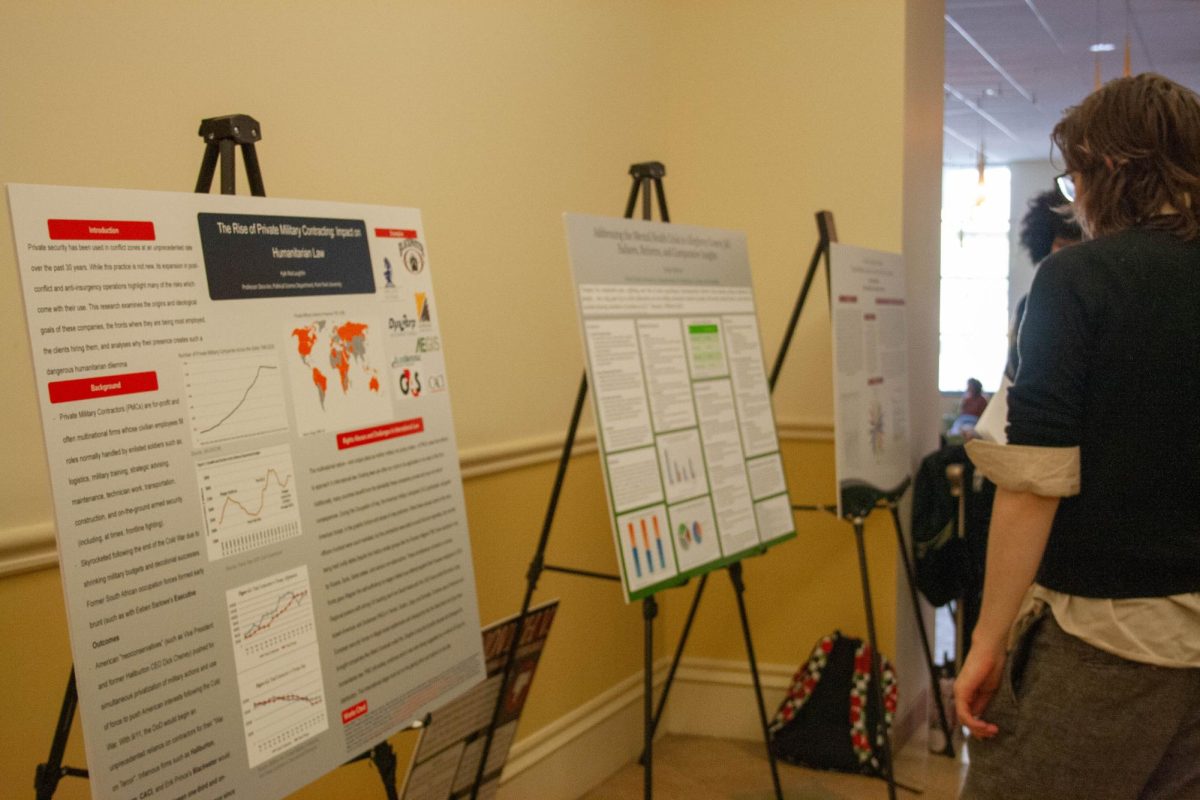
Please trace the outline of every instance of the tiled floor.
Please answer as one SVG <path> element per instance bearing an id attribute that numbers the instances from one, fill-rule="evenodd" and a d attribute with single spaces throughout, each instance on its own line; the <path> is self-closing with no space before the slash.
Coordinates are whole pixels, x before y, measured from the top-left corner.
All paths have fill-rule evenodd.
<path id="1" fill-rule="evenodd" d="M 706 798 L 736 800 L 772 800 L 774 796 L 768 763 L 762 743 L 697 737 L 668 736 L 654 743 L 653 797 L 657 800 L 702 800 Z M 897 757 L 896 776 L 898 782 L 923 791 L 919 795 L 899 789 L 896 796 L 902 800 L 955 800 L 966 768 L 960 761 L 928 753 L 923 741 L 914 741 Z M 887 800 L 889 787 L 881 780 L 839 773 L 815 771 L 779 763 L 780 780 L 785 800 Z M 643 772 L 635 762 L 629 765 L 587 795 L 582 800 L 640 800 L 643 796 Z"/>

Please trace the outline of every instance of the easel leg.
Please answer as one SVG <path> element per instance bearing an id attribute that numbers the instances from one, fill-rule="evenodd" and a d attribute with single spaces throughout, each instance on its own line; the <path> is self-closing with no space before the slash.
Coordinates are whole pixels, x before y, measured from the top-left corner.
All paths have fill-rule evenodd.
<path id="1" fill-rule="evenodd" d="M 923 652 L 930 680 L 932 693 L 938 713 L 940 725 L 945 737 L 945 746 L 939 753 L 950 758 L 955 758 L 955 750 L 945 707 L 943 703 L 937 672 L 934 663 L 928 633 L 925 625 L 915 584 L 915 579 L 904 538 L 898 507 L 894 502 L 888 504 L 894 523 L 898 546 L 904 566 L 905 574 L 914 614 L 916 619 L 923 648 Z"/>
<path id="2" fill-rule="evenodd" d="M 223 139 L 219 142 L 220 160 L 220 182 L 222 194 L 236 194 L 235 160 L 236 144 L 232 139 Z"/>
<path id="3" fill-rule="evenodd" d="M 552 526 L 571 456 L 588 389 L 587 375 L 585 371 L 581 379 L 558 466 L 555 479 L 536 550 L 526 575 L 527 583 L 513 637 L 513 642 L 507 653 L 496 699 L 470 795 L 471 800 L 476 800 L 480 791 L 485 769 L 504 701 L 504 690 L 509 684 L 516 661 L 517 645 L 522 636 L 534 593 L 544 567 L 544 559 Z"/>
<path id="4" fill-rule="evenodd" d="M 74 669 L 72 666 L 49 755 L 47 762 L 37 766 L 35 777 L 36 800 L 50 800 L 55 793 L 60 779 L 66 774 L 80 774 L 80 771 L 64 768 L 62 764 L 66 746 L 77 705 L 78 696 Z M 87 773 L 82 771 L 82 776 L 86 777 Z"/>
<path id="5" fill-rule="evenodd" d="M 662 717 L 670 690 L 676 673 L 700 603 L 706 586 L 708 575 L 706 574 L 701 577 L 694 595 L 687 619 L 674 655 L 673 660 L 660 695 L 651 728 L 651 736 L 656 731 Z M 646 753 L 644 751 L 639 757 L 639 764 L 645 764 Z"/>
<path id="6" fill-rule="evenodd" d="M 880 653 L 878 648 L 864 539 L 864 518 L 855 516 L 853 521 L 868 630 L 868 639 L 871 652 L 871 690 L 868 700 L 869 705 L 875 705 L 876 728 L 868 731 L 871 749 L 874 750 L 878 739 L 882 737 L 883 753 L 881 764 L 883 776 L 887 782 L 889 800 L 896 800 L 896 786 L 893 773 L 890 733 L 887 729 L 884 719 L 885 710 L 882 683 L 882 675 Z M 867 718 L 870 719 L 871 715 L 868 710 Z"/>
<path id="7" fill-rule="evenodd" d="M 735 592 L 757 704 L 764 741 L 766 747 L 776 800 L 783 800 L 783 796 L 775 758 L 770 747 L 770 735 L 759 674 L 744 599 L 745 587 L 742 574 L 742 562 L 736 562 L 729 566 L 728 570 Z"/>
<path id="8" fill-rule="evenodd" d="M 370 759 L 379 771 L 388 800 L 398 800 L 398 791 L 396 787 L 397 757 L 389 741 L 385 740 L 374 747 L 370 753 Z"/>
<path id="9" fill-rule="evenodd" d="M 643 754 L 644 794 L 645 800 L 651 800 L 653 792 L 652 781 L 652 754 L 654 713 L 653 692 L 653 622 L 657 612 L 657 603 L 652 595 L 643 599 L 644 635 L 644 747 Z"/>

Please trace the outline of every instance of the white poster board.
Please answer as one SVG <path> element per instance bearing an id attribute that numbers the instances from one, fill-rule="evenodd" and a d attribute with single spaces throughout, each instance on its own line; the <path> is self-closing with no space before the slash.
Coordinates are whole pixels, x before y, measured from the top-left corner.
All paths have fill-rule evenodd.
<path id="1" fill-rule="evenodd" d="M 906 300 L 904 264 L 900 255 L 833 243 L 830 252 L 830 285 L 832 308 L 835 408 L 836 465 L 839 517 L 846 513 L 846 498 L 857 500 L 896 491 L 910 474 Z"/>
<path id="2" fill-rule="evenodd" d="M 11 185 L 9 199 L 53 491 L 60 561 L 92 791 L 95 798 L 277 798 L 292 792 L 480 682 L 484 668 L 459 466 L 421 220 L 417 210 L 259 198 Z"/>
<path id="3" fill-rule="evenodd" d="M 569 214 L 565 216 L 569 253 L 575 282 L 613 532 L 627 600 L 636 600 L 792 537 L 795 530 L 778 443 L 760 341 L 744 233 L 624 219 Z"/>

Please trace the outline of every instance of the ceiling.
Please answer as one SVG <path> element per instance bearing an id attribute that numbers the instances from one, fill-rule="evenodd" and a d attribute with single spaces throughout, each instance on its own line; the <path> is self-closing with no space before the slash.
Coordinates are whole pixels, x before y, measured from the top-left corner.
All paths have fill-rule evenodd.
<path id="1" fill-rule="evenodd" d="M 1050 153 L 1049 133 L 1064 111 L 1094 89 L 1096 55 L 1088 49 L 1095 43 L 1112 43 L 1114 50 L 1098 54 L 1102 80 L 1107 81 L 1123 74 L 1127 33 L 1133 74 L 1153 70 L 1200 92 L 1200 0 L 945 0 L 945 61 L 944 164 L 957 166 L 976 165 L 981 142 L 988 164 L 1047 159 Z"/>

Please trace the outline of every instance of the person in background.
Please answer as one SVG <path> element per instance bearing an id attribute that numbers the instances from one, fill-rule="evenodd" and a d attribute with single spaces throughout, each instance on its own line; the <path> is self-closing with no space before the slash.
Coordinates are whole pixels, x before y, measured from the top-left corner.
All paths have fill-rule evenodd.
<path id="1" fill-rule="evenodd" d="M 966 415 L 978 418 L 987 407 L 987 399 L 983 394 L 983 387 L 981 382 L 975 378 L 969 378 L 967 382 L 967 388 L 960 405 L 960 415 Z"/>
<path id="2" fill-rule="evenodd" d="M 1200 496 L 1200 155 L 1200 96 L 1160 75 L 1147 74 L 1113 80 L 1068 111 L 1051 134 L 1067 165 L 1059 184 L 1072 203 L 1088 240 L 1050 255 L 1036 272 L 1019 335 L 1020 364 L 1007 403 L 1007 442 L 976 440 L 966 445 L 973 461 L 997 486 L 990 529 L 982 608 L 968 657 L 955 682 L 956 710 L 973 735 L 963 800 L 1179 800 L 1200 798 L 1200 516 L 1188 500 Z"/>
<path id="3" fill-rule="evenodd" d="M 1066 205 L 1067 201 L 1058 189 L 1054 188 L 1036 195 L 1029 203 L 1029 208 L 1022 220 L 1019 240 L 1035 269 L 1045 258 L 1064 247 L 1077 243 L 1083 238 L 1082 230 Z M 1009 334 L 1009 350 L 1005 373 L 1010 383 L 1015 377 L 1018 360 L 1017 345 L 1017 336 L 1028 297 L 1027 293 L 1019 299 L 1015 308 Z"/>
<path id="4" fill-rule="evenodd" d="M 1029 208 L 1021 222 L 1020 242 L 1028 254 L 1035 269 L 1045 258 L 1065 247 L 1079 242 L 1082 238 L 1082 231 L 1061 191 L 1056 188 L 1036 195 L 1029 203 Z M 971 432 L 986 439 L 1003 442 L 1002 432 L 994 429 L 1004 424 L 1002 419 L 1007 413 L 1007 391 L 1015 378 L 1019 364 L 1018 333 L 1025 311 L 1028 295 L 1023 295 L 1017 302 L 1009 329 L 1007 358 L 998 390 L 993 396 L 992 411 L 986 416 L 980 415 Z"/>
<path id="5" fill-rule="evenodd" d="M 981 416 L 988 406 L 988 398 L 983 395 L 981 382 L 974 378 L 969 378 L 967 382 L 967 388 L 960 402 L 958 414 L 945 434 L 949 437 L 962 437 L 965 441 L 977 435 L 975 429 Z"/>
<path id="6" fill-rule="evenodd" d="M 1037 195 L 1029 201 L 1027 214 L 1022 218 L 1019 242 L 1026 251 L 1034 267 L 1041 263 L 1046 257 L 1064 247 L 1082 240 L 1082 231 L 1078 223 L 1072 217 L 1068 202 L 1056 187 Z"/>

